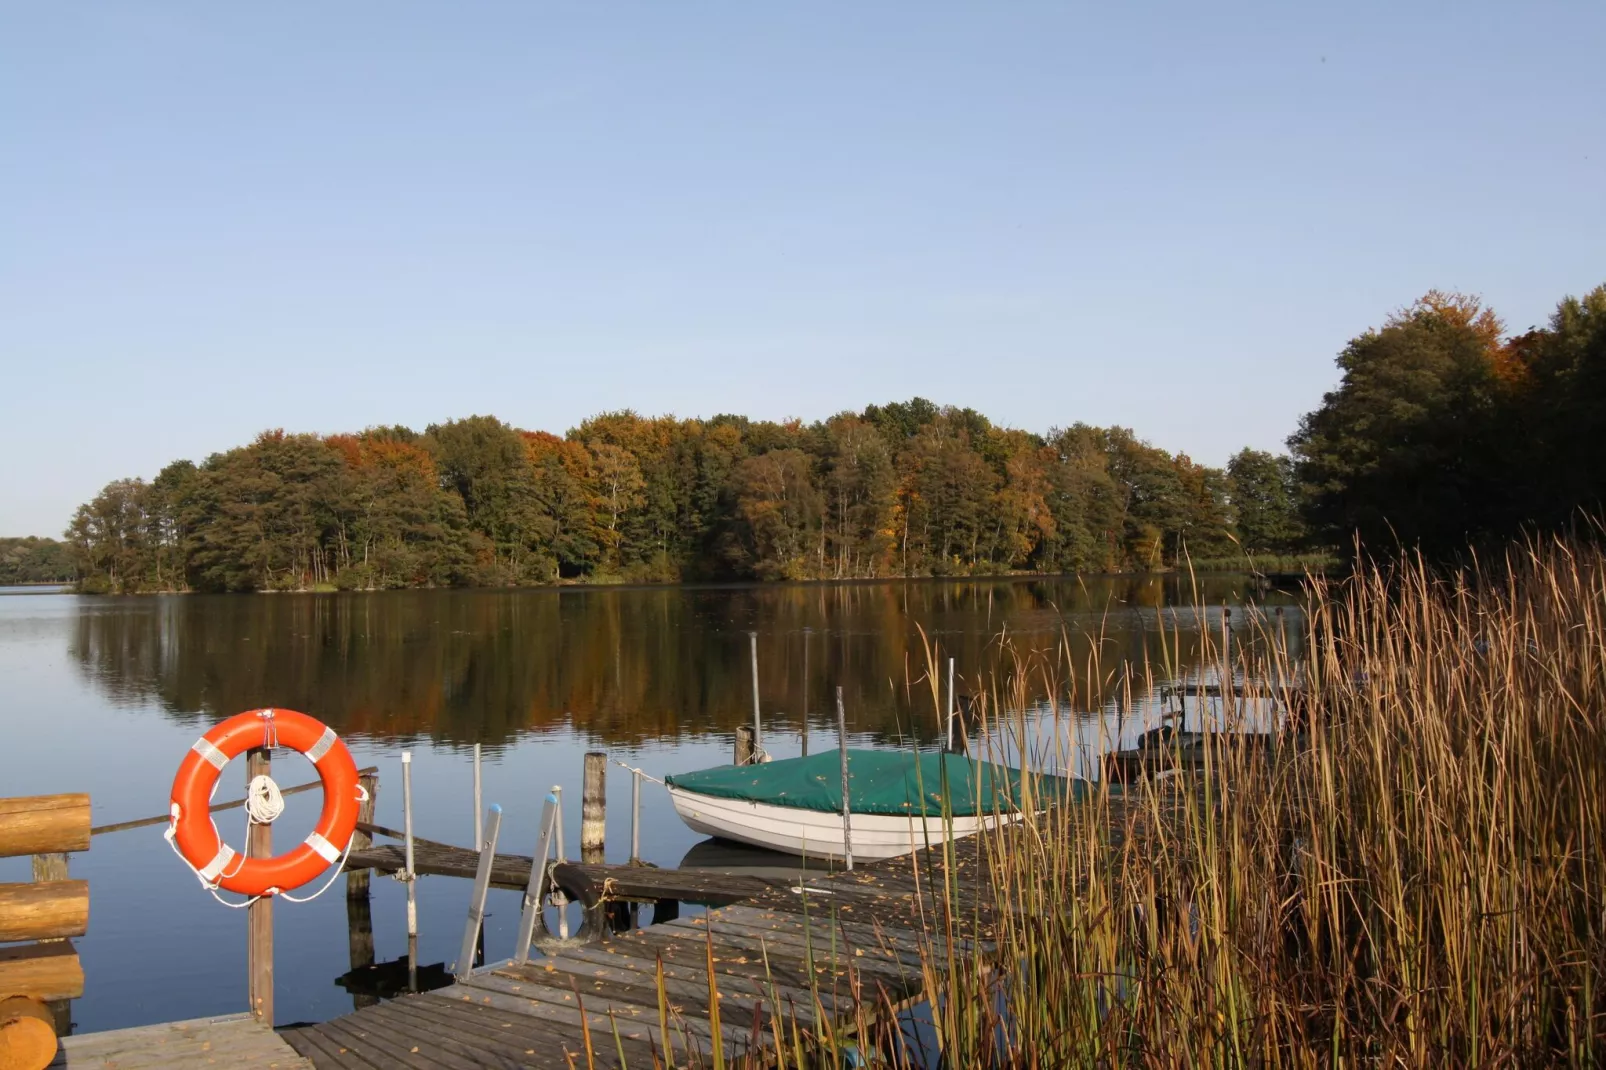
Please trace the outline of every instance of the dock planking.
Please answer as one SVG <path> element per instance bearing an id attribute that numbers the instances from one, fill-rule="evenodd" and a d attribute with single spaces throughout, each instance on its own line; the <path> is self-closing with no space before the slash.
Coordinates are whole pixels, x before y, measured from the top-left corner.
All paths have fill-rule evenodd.
<path id="1" fill-rule="evenodd" d="M 811 876 L 806 882 L 701 874 L 617 866 L 554 866 L 574 892 L 585 888 L 600 900 L 712 897 L 717 885 L 731 905 L 612 936 L 606 941 L 556 949 L 523 963 L 495 963 L 444 989 L 404 997 L 316 1025 L 285 1029 L 280 1035 L 318 1070 L 373 1070 L 395 1066 L 476 1070 L 483 1067 L 647 1067 L 710 1062 L 716 1044 L 726 1060 L 770 1050 L 781 1019 L 809 1026 L 867 1018 L 919 998 L 923 985 L 921 949 L 945 902 L 985 919 L 992 904 L 976 891 L 983 856 L 975 839 L 954 843 L 950 878 L 941 847 L 831 875 Z M 936 895 L 944 882 L 959 898 Z M 717 991 L 718 1024 L 709 1013 Z"/>
<path id="2" fill-rule="evenodd" d="M 286 1041 L 249 1013 L 63 1037 L 56 1058 L 49 1065 L 50 1070 L 194 1070 L 223 1067 L 245 1067 L 254 1070 L 312 1070 L 314 1064 L 296 1052 Z"/>

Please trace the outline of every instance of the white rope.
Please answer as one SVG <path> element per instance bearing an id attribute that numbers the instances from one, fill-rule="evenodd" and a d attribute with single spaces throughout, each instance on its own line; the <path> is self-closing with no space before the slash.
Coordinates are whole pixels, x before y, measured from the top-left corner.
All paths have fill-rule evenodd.
<path id="1" fill-rule="evenodd" d="M 624 769 L 660 785 L 664 785 L 664 781 L 647 773 L 643 770 L 629 765 L 624 762 L 617 759 L 609 759 L 610 762 Z"/>
<path id="2" fill-rule="evenodd" d="M 264 774 L 253 777 L 248 786 L 244 807 L 250 824 L 271 825 L 282 813 L 285 805 L 281 790 L 270 776 Z"/>

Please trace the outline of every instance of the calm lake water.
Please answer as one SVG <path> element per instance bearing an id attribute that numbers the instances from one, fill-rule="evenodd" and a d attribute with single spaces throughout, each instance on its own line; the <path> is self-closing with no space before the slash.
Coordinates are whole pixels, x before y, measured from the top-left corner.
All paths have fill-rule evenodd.
<path id="1" fill-rule="evenodd" d="M 852 745 L 888 745 L 937 735 L 919 629 L 955 658 L 963 676 L 995 667 L 1003 634 L 1020 647 L 1051 647 L 1064 633 L 1081 659 L 1098 644 L 1105 667 L 1169 663 L 1195 675 L 1199 628 L 1221 629 L 1221 607 L 1243 605 L 1242 576 L 1183 581 L 1154 578 L 683 588 L 443 591 L 277 596 L 163 596 L 117 599 L 0 591 L 0 796 L 89 791 L 96 825 L 163 814 L 177 762 L 201 731 L 240 711 L 273 705 L 306 711 L 338 729 L 361 765 L 380 766 L 377 823 L 401 827 L 400 753 L 413 750 L 416 834 L 466 845 L 472 841 L 471 745 L 483 744 L 485 801 L 503 806 L 502 851 L 532 853 L 542 795 L 554 783 L 566 789 L 566 843 L 578 844 L 581 755 L 594 748 L 658 775 L 730 762 L 734 728 L 752 719 L 749 631 L 757 631 L 765 748 L 778 758 L 799 754 L 806 724 L 814 750 L 835 746 L 834 688 L 842 686 Z M 96 836 L 90 852 L 72 857 L 72 876 L 91 881 L 90 933 L 78 942 L 88 982 L 72 1016 L 81 1033 L 245 1009 L 244 913 L 217 905 L 152 828 Z M 320 1020 L 351 1010 L 353 998 L 334 983 L 349 968 L 346 899 L 339 881 L 325 897 L 275 909 L 278 1024 Z M 452 962 L 461 938 L 469 882 L 428 876 L 419 883 L 421 963 Z M 644 790 L 642 855 L 661 866 L 676 866 L 700 839 L 682 825 L 656 784 Z M 405 955 L 405 892 L 399 882 L 373 881 L 373 933 L 380 962 Z M 1113 692 L 1078 702 L 1082 737 L 1134 736 L 1148 726 L 1142 709 L 1115 712 Z M 609 860 L 624 861 L 630 840 L 630 776 L 613 766 L 609 778 Z M 488 958 L 511 955 L 518 895 L 492 892 L 485 939 Z M 316 818 L 319 793 L 292 796 L 276 833 L 281 843 L 298 841 Z M 282 787 L 315 779 L 311 765 L 296 756 L 274 763 Z M 219 799 L 242 795 L 243 762 L 226 768 Z M 243 845 L 243 814 L 217 815 L 226 840 Z M 0 881 L 28 879 L 28 859 L 0 859 Z M 1234 611 L 1229 625 L 1248 642 L 1247 614 Z M 1289 597 L 1270 595 L 1264 605 L 1293 605 Z"/>

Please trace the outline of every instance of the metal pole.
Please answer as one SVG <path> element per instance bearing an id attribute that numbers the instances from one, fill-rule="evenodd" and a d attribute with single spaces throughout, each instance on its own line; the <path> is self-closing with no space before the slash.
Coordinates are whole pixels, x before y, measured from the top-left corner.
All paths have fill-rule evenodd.
<path id="1" fill-rule="evenodd" d="M 539 922 L 544 927 L 541 916 L 544 904 L 544 895 L 555 831 L 560 823 L 559 802 L 556 787 L 546 797 L 541 820 L 538 846 L 533 860 L 523 904 L 513 960 L 520 964 L 527 962 L 536 926 Z"/>
<path id="2" fill-rule="evenodd" d="M 562 786 L 553 786 L 552 795 L 556 798 L 557 816 L 555 822 L 556 857 L 559 862 L 567 862 L 564 842 L 563 817 L 561 806 Z M 559 939 L 565 939 L 569 938 L 569 926 L 566 908 L 566 901 L 560 901 L 558 913 L 559 927 Z"/>
<path id="3" fill-rule="evenodd" d="M 458 980 L 467 979 L 472 973 L 476 949 L 483 923 L 485 905 L 495 854 L 502 814 L 501 806 L 492 804 L 488 817 L 488 834 L 485 839 L 477 841 L 480 851 L 463 940 L 454 975 Z"/>
<path id="4" fill-rule="evenodd" d="M 474 829 L 474 842 L 478 845 L 484 842 L 482 811 L 482 782 L 481 759 L 481 744 L 475 743 L 473 749 L 473 799 L 475 824 Z"/>
<path id="5" fill-rule="evenodd" d="M 947 737 L 946 748 L 948 752 L 953 752 L 953 733 L 956 704 L 955 687 L 955 659 L 950 657 L 948 664 L 948 712 L 946 730 Z"/>
<path id="6" fill-rule="evenodd" d="M 753 742 L 755 758 L 762 749 L 757 641 L 757 632 L 753 630 L 750 634 L 750 643 L 752 678 L 753 694 Z"/>
<path id="7" fill-rule="evenodd" d="M 631 842 L 630 862 L 634 864 L 640 861 L 641 770 L 633 770 L 632 793 L 633 798 L 632 807 Z"/>
<path id="8" fill-rule="evenodd" d="M 417 915 L 415 891 L 416 880 L 413 830 L 411 756 L 410 750 L 402 753 L 405 862 L 405 880 L 407 892 L 407 919 L 409 991 L 417 992 Z"/>
<path id="9" fill-rule="evenodd" d="M 842 799 L 842 809 L 845 868 L 851 871 L 853 867 L 849 773 L 849 762 L 844 707 L 841 687 L 837 686 L 836 692 Z"/>
<path id="10" fill-rule="evenodd" d="M 805 645 L 803 673 L 803 692 L 801 726 L 801 754 L 806 757 L 809 752 L 809 675 L 809 666 L 812 628 L 804 628 Z"/>

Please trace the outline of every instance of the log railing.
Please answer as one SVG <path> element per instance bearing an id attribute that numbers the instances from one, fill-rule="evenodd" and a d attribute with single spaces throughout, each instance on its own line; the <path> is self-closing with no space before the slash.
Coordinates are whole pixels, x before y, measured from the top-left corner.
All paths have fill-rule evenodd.
<path id="1" fill-rule="evenodd" d="M 0 799 L 0 857 L 33 855 L 33 883 L 0 883 L 0 1070 L 43 1070 L 56 1055 L 58 1033 L 71 1028 L 68 1001 L 83 994 L 84 978 L 81 963 L 69 939 L 86 933 L 89 913 L 89 883 L 67 877 L 67 854 L 88 849 L 90 842 L 90 800 L 87 793 Z"/>

